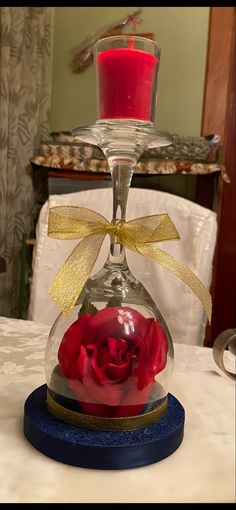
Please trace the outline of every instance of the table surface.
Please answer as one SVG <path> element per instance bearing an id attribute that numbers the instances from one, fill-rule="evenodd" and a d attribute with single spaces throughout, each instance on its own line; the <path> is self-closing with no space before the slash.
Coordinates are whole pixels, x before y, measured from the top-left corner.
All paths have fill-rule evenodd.
<path id="1" fill-rule="evenodd" d="M 47 502 L 54 503 L 120 503 L 196 502 L 235 503 L 235 384 L 215 366 L 211 348 L 175 344 L 175 364 L 170 383 L 169 391 L 177 397 L 185 408 L 186 416 L 184 439 L 180 447 L 169 457 L 155 464 L 135 469 L 111 471 L 93 470 L 66 465 L 52 460 L 33 448 L 23 435 L 23 409 L 26 398 L 35 388 L 45 383 L 44 366 L 44 352 L 49 330 L 48 326 L 34 322 L 0 317 L 0 393 L 1 397 L 0 418 L 1 422 L 0 433 L 0 502 L 27 503 Z M 234 364 L 235 358 L 227 351 L 228 363 Z"/>

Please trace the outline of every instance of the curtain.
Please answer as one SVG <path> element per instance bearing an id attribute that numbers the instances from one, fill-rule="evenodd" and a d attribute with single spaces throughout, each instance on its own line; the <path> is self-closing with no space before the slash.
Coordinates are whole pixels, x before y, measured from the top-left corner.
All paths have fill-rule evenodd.
<path id="1" fill-rule="evenodd" d="M 41 140 L 48 138 L 49 132 L 48 116 L 50 104 L 51 86 L 51 25 L 50 20 L 51 12 L 49 7 L 0 7 L 0 14 L 0 254 L 6 261 L 6 272 L 0 274 L 0 315 L 12 317 L 17 317 L 20 282 L 22 241 L 24 234 L 29 235 L 33 228 L 34 216 L 34 199 L 30 160 L 37 151 Z"/>

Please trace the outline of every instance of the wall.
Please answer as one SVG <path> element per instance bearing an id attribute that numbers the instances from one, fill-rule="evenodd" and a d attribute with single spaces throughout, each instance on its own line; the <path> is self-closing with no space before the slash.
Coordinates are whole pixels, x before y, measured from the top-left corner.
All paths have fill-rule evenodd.
<path id="1" fill-rule="evenodd" d="M 143 23 L 138 27 L 137 32 L 154 32 L 155 38 L 162 50 L 160 68 L 156 126 L 161 130 L 168 130 L 172 133 L 191 135 L 196 135 L 200 134 L 208 29 L 209 7 L 144 7 L 141 16 Z M 55 7 L 54 34 L 54 49 L 52 95 L 52 104 L 50 120 L 51 131 L 70 130 L 75 127 L 92 123 L 96 120 L 95 86 L 94 77 L 94 67 L 90 66 L 83 73 L 74 74 L 70 68 L 71 50 L 97 30 L 118 20 L 134 11 L 134 7 Z"/>

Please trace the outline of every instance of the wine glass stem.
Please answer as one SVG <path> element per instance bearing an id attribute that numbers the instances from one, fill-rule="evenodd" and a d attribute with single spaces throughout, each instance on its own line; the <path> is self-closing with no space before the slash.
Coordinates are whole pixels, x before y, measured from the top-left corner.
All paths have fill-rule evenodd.
<path id="1" fill-rule="evenodd" d="M 112 222 L 117 223 L 125 220 L 127 203 L 128 195 L 131 181 L 133 173 L 133 168 L 134 162 L 127 160 L 125 163 L 112 160 L 113 161 L 109 161 L 110 166 L 113 190 L 113 217 Z M 120 266 L 127 267 L 127 265 L 124 246 L 120 242 L 116 235 L 111 236 L 110 252 L 107 261 L 108 266 L 112 263 Z"/>

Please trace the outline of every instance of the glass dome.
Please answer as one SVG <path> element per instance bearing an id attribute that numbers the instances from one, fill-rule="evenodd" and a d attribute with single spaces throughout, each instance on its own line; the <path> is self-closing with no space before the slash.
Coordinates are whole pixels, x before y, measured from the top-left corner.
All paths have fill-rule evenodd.
<path id="1" fill-rule="evenodd" d="M 48 392 L 48 410 L 58 416 L 58 412 L 64 411 L 62 418 L 76 423 L 75 413 L 96 417 L 111 418 L 121 418 L 148 415 L 151 420 L 153 410 L 162 417 L 167 407 L 168 380 L 173 367 L 173 345 L 168 329 L 162 316 L 151 297 L 143 286 L 130 272 L 125 261 L 122 267 L 111 263 L 109 259 L 99 273 L 87 281 L 83 291 L 68 318 L 60 314 L 51 330 L 45 352 L 45 367 Z"/>

